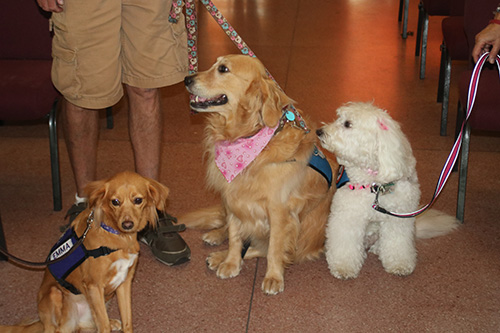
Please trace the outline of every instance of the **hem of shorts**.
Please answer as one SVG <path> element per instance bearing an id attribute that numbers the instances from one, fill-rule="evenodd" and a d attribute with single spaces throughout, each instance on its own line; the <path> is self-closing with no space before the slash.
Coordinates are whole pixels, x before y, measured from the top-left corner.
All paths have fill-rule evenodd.
<path id="1" fill-rule="evenodd" d="M 176 84 L 184 80 L 184 79 L 188 74 L 188 69 L 186 68 L 182 70 L 166 76 L 155 78 L 140 78 L 124 74 L 123 73 L 122 79 L 123 83 L 133 87 L 142 88 L 159 88 Z"/>
<path id="2" fill-rule="evenodd" d="M 89 109 L 102 109 L 110 107 L 118 103 L 124 94 L 122 89 L 119 93 L 110 97 L 98 98 L 91 97 L 79 96 L 74 97 L 64 96 L 66 100 L 75 105 L 82 108 Z"/>

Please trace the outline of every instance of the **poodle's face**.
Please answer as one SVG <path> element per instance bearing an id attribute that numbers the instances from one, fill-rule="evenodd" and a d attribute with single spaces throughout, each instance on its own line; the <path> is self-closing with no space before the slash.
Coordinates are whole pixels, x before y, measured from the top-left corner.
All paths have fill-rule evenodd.
<path id="1" fill-rule="evenodd" d="M 356 169 L 363 170 L 367 173 L 389 181 L 398 179 L 412 171 L 415 163 L 409 143 L 397 123 L 384 111 L 369 103 L 348 103 L 337 110 L 338 117 L 336 121 L 323 127 L 317 133 L 322 146 L 336 155 L 338 162 L 348 169 Z"/>

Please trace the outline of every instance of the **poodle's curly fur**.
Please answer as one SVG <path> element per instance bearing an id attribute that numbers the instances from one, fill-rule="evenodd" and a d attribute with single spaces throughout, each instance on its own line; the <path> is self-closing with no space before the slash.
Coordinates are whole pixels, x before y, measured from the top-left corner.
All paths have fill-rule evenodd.
<path id="1" fill-rule="evenodd" d="M 325 254 L 331 273 L 338 278 L 345 279 L 357 277 L 366 257 L 366 250 L 377 254 L 387 272 L 398 275 L 409 275 L 414 271 L 417 259 L 417 252 L 415 246 L 415 238 L 428 238 L 448 233 L 458 225 L 456 219 L 438 211 L 431 210 L 417 218 L 399 218 L 379 212 L 372 208 L 376 196 L 371 189 L 372 184 L 383 185 L 387 184 L 387 191 L 379 195 L 380 206 L 391 212 L 408 213 L 418 209 L 420 198 L 420 191 L 416 168 L 416 162 L 409 142 L 403 133 L 398 123 L 391 118 L 387 112 L 378 108 L 371 103 L 351 102 L 342 106 L 337 110 L 338 118 L 335 122 L 326 125 L 317 131 L 322 146 L 336 155 L 338 163 L 343 165 L 349 178 L 349 183 L 337 190 L 333 199 L 326 234 Z"/>

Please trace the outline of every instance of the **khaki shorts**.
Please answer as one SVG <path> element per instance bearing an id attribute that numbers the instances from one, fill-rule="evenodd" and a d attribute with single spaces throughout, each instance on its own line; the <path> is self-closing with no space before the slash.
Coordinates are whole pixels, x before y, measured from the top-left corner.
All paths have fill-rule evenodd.
<path id="1" fill-rule="evenodd" d="M 141 88 L 157 88 L 181 82 L 188 72 L 187 36 L 183 17 L 177 24 L 169 23 L 168 18 L 172 0 L 66 0 L 63 12 L 53 14 L 52 18 L 54 33 L 52 52 L 53 56 L 52 79 L 56 87 L 67 100 L 80 107 L 96 109 L 108 107 L 118 102 L 123 95 L 122 83 Z"/>

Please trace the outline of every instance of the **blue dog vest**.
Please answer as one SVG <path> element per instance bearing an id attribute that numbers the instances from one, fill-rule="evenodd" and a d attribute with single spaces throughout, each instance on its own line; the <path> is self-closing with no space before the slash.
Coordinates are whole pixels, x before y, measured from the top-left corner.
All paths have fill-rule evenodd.
<path id="1" fill-rule="evenodd" d="M 318 172 L 327 180 L 329 188 L 330 186 L 331 188 L 333 174 L 332 176 L 332 171 L 331 167 L 324 154 L 315 146 L 314 145 L 314 150 L 309 162 L 309 166 Z"/>
<path id="2" fill-rule="evenodd" d="M 91 257 L 95 258 L 109 254 L 116 251 L 107 247 L 103 246 L 93 250 L 87 250 L 82 243 L 68 255 L 61 260 L 54 263 L 49 263 L 48 268 L 53 277 L 57 280 L 59 284 L 74 294 L 77 295 L 82 293 L 77 288 L 66 280 L 67 276 L 72 272 L 88 258 Z M 80 239 L 76 234 L 73 228 L 68 228 L 65 233 L 52 248 L 47 260 L 51 261 L 59 258 L 66 254 L 77 244 Z"/>

